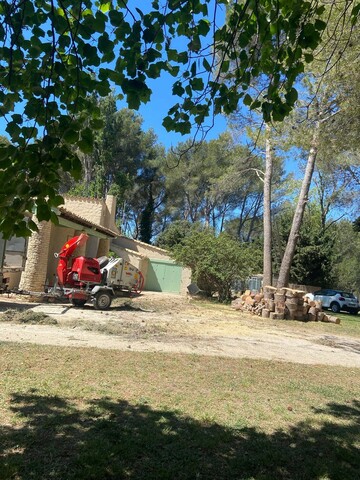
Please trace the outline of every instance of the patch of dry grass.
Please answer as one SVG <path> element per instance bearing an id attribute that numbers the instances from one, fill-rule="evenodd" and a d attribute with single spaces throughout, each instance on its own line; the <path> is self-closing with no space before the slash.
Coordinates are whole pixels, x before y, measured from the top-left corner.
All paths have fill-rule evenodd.
<path id="1" fill-rule="evenodd" d="M 18 323 L 18 324 L 47 325 L 56 325 L 58 324 L 57 320 L 46 314 L 39 312 L 35 312 L 31 310 L 26 309 L 6 309 L 0 316 L 0 321 Z"/>
<path id="2" fill-rule="evenodd" d="M 63 325 L 69 328 L 78 328 L 82 330 L 100 333 L 102 334 L 120 336 L 128 338 L 140 338 L 145 339 L 154 335 L 164 335 L 167 333 L 167 329 L 163 326 L 158 324 L 154 325 L 146 321 L 116 320 L 118 321 L 109 320 L 104 323 L 87 319 L 88 320 L 74 320 L 68 321 Z"/>
<path id="3" fill-rule="evenodd" d="M 2 343 L 0 347 L 0 416 L 2 423 L 0 434 L 0 479 L 126 479 L 193 479 L 222 480 L 256 479 L 263 480 L 349 479 L 359 478 L 359 370 L 339 367 L 314 366 L 246 359 L 234 359 L 187 355 L 174 355 L 18 345 Z"/>

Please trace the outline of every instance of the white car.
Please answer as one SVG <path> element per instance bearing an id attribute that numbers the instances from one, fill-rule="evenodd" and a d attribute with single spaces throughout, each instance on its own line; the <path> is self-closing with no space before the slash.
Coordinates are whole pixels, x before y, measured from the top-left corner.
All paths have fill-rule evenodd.
<path id="1" fill-rule="evenodd" d="M 332 312 L 337 313 L 341 311 L 346 311 L 352 314 L 357 314 L 360 310 L 360 305 L 358 299 L 352 293 L 341 290 L 325 289 L 314 292 L 314 300 L 321 301 L 323 308 L 331 309 Z"/>

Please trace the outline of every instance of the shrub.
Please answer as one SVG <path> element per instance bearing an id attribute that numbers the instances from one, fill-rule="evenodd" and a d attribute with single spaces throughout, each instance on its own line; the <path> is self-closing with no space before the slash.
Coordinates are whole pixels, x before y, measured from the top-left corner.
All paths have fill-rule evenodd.
<path id="1" fill-rule="evenodd" d="M 249 276 L 262 270 L 262 254 L 261 249 L 248 244 L 240 243 L 226 234 L 222 234 L 215 236 L 212 230 L 193 232 L 184 238 L 182 243 L 173 247 L 172 254 L 175 260 L 192 269 L 193 279 L 206 294 L 210 296 L 217 294 L 220 302 L 228 302 L 231 298 L 231 288 L 235 280 L 240 280 L 244 281 Z"/>

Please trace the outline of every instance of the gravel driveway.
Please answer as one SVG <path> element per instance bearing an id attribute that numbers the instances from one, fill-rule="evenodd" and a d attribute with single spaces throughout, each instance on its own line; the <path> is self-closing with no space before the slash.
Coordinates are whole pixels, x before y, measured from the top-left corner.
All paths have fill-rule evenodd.
<path id="1" fill-rule="evenodd" d="M 57 325 L 22 324 L 2 321 L 0 325 L 0 342 L 22 342 L 50 345 L 111 349 L 207 355 L 239 358 L 248 357 L 308 364 L 321 364 L 360 367 L 360 342 L 358 338 L 353 338 L 342 334 L 340 325 L 326 325 L 287 321 L 273 321 L 243 314 L 225 306 L 194 301 L 178 295 L 146 293 L 132 300 L 118 299 L 108 312 L 95 311 L 91 305 L 87 305 L 83 308 L 75 308 L 68 304 L 34 304 L 26 302 L 24 298 L 4 296 L 0 298 L 0 313 L 10 308 L 25 309 L 48 315 L 57 321 Z"/>

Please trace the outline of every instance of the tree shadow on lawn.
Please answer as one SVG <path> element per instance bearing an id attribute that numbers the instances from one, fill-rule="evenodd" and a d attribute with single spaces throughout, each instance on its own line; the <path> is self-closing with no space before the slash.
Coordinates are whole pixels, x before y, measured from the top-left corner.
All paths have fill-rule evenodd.
<path id="1" fill-rule="evenodd" d="M 329 404 L 322 410 L 315 410 L 312 424 L 302 422 L 282 431 L 266 434 L 253 428 L 227 428 L 213 423 L 202 423 L 170 411 L 153 410 L 145 404 L 133 405 L 121 400 L 115 402 L 107 398 L 94 400 L 81 407 L 71 399 L 41 396 L 33 391 L 24 395 L 14 394 L 11 400 L 11 408 L 24 422 L 22 427 L 2 426 L 0 432 L 0 476 L 1 480 L 12 479 L 83 480 L 96 479 L 157 479 L 180 480 L 213 479 L 219 480 L 264 479 L 268 480 L 297 479 L 320 479 L 343 480 L 360 478 L 359 453 L 356 448 L 359 432 L 360 402 L 354 401 L 350 404 Z M 318 419 L 317 414 L 326 414 L 326 421 Z"/>

